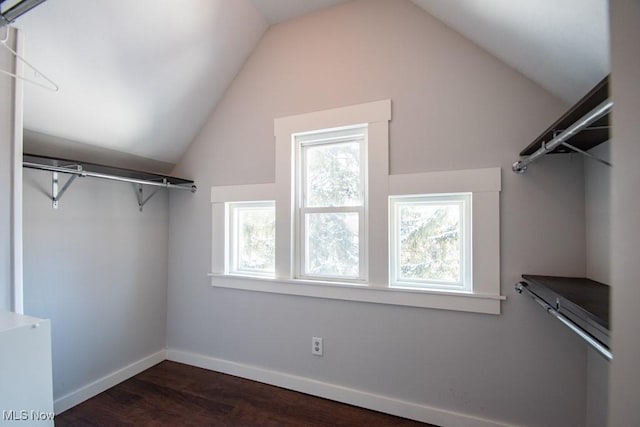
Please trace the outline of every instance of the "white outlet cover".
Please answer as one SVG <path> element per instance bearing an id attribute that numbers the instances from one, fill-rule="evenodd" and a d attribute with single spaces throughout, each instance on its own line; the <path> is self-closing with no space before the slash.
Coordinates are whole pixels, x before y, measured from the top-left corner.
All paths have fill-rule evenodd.
<path id="1" fill-rule="evenodd" d="M 312 337 L 312 354 L 315 355 L 319 356 L 323 356 L 323 338 L 319 337 Z"/>

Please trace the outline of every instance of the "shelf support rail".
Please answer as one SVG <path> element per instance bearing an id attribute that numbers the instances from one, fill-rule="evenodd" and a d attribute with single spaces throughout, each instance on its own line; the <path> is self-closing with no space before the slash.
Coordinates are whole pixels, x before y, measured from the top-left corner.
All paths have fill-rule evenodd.
<path id="1" fill-rule="evenodd" d="M 125 177 L 88 171 L 84 170 L 81 165 L 76 165 L 76 168 L 46 165 L 30 162 L 23 162 L 23 167 L 52 172 L 52 196 L 51 196 L 53 208 L 58 208 L 59 202 L 62 196 L 74 181 L 78 177 L 91 177 L 133 183 L 136 189 L 136 193 L 138 200 L 138 204 L 141 212 L 145 203 L 156 193 L 157 189 L 144 199 L 142 191 L 142 186 L 146 185 L 171 189 L 188 190 L 195 194 L 197 187 L 194 185 L 181 185 L 169 183 L 167 179 L 163 177 L 162 181 L 154 181 Z M 64 185 L 60 189 L 59 173 L 70 174 L 71 176 Z"/>
<path id="2" fill-rule="evenodd" d="M 570 149 L 593 158 L 594 156 L 565 142 L 586 128 L 592 123 L 609 113 L 613 105 L 613 101 L 607 99 L 601 103 L 581 118 L 566 129 L 554 137 L 548 142 L 542 142 L 541 147 L 533 153 L 525 158 L 515 162 L 512 166 L 513 172 L 521 174 L 527 170 L 528 165 L 534 162 L 546 154 L 556 149 L 559 145 L 563 145 Z M 596 159 L 610 166 L 611 164 L 601 159 Z"/>
<path id="3" fill-rule="evenodd" d="M 544 308 L 546 312 L 554 317 L 579 336 L 610 362 L 613 358 L 612 353 L 609 348 L 592 335 L 563 314 L 559 312 L 552 306 L 540 298 L 537 294 L 530 290 L 525 282 L 520 282 L 515 285 L 516 292 L 521 293 L 525 291 L 539 304 Z"/>

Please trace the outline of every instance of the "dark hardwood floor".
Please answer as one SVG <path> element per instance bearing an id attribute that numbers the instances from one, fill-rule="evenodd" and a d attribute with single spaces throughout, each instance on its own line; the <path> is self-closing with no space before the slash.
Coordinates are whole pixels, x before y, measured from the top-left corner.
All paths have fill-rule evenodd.
<path id="1" fill-rule="evenodd" d="M 55 427 L 74 426 L 250 426 L 293 426 L 297 427 L 344 426 L 429 426 L 422 423 L 356 407 L 248 380 L 174 362 L 165 361 L 55 417 Z"/>

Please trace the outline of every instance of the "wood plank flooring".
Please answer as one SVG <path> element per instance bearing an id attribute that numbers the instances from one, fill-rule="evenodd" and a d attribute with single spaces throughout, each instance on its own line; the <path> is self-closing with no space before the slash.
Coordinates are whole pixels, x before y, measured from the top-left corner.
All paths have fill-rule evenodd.
<path id="1" fill-rule="evenodd" d="M 276 426 L 280 427 L 369 426 L 430 426 L 422 423 L 344 404 L 236 377 L 169 361 L 165 361 L 55 417 L 55 427 L 74 426 L 234 426 L 253 427 Z"/>

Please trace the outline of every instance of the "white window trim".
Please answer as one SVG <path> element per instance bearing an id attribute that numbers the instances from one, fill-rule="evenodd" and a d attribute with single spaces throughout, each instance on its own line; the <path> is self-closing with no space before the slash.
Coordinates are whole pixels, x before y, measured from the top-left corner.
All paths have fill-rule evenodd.
<path id="1" fill-rule="evenodd" d="M 500 314 L 500 302 L 506 298 L 500 295 L 499 220 L 499 193 L 501 189 L 501 172 L 499 168 L 389 175 L 388 123 L 391 118 L 391 101 L 385 100 L 370 103 L 275 119 L 276 155 L 276 183 L 264 184 L 212 187 L 212 207 L 213 233 L 211 286 L 272 293 L 406 306 L 443 309 L 492 314 Z M 369 282 L 365 285 L 302 280 L 295 279 L 293 200 L 294 159 L 295 153 L 292 135 L 310 131 L 343 127 L 368 123 L 368 176 L 369 198 L 368 220 L 369 242 L 368 252 Z M 473 264 L 473 293 L 389 288 L 388 196 L 467 192 L 472 192 Z M 224 275 L 224 239 L 218 237 L 224 234 L 224 201 L 255 201 L 276 200 L 276 274 L 274 279 Z"/>
<path id="2" fill-rule="evenodd" d="M 490 314 L 500 314 L 500 301 L 506 298 L 502 296 L 476 293 L 472 294 L 464 294 L 453 292 L 441 292 L 394 288 L 374 288 L 366 285 L 340 284 L 329 282 L 320 283 L 300 280 L 272 279 L 235 276 L 213 273 L 209 273 L 212 287 L 226 288 L 280 294 L 319 298 L 423 308 L 430 308 Z"/>

